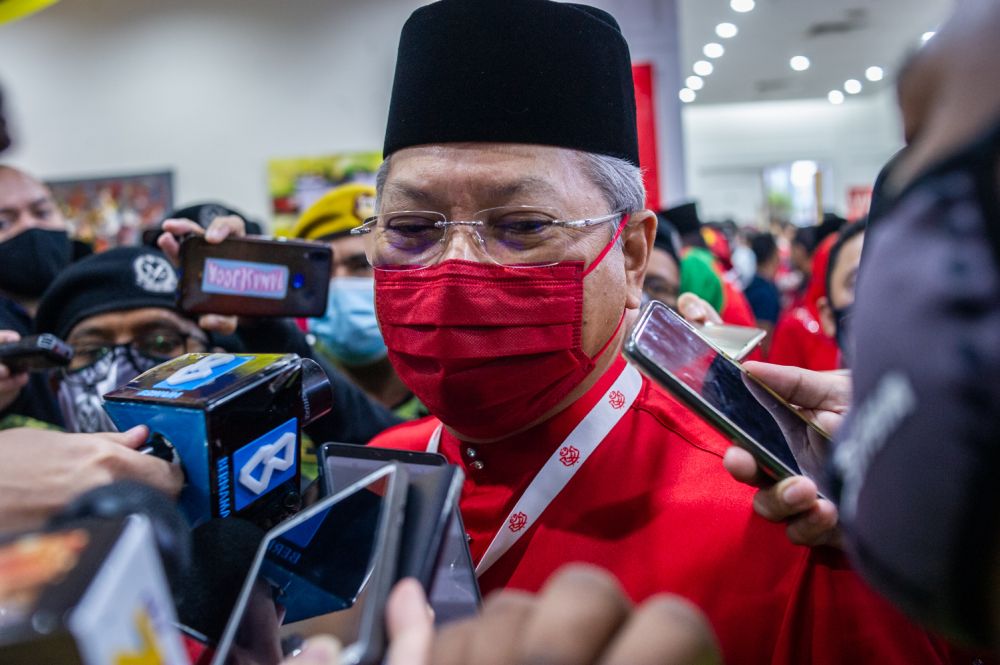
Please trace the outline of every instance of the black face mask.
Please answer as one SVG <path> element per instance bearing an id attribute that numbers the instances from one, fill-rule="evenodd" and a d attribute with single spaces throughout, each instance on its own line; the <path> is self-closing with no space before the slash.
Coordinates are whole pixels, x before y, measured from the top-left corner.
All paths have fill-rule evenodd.
<path id="1" fill-rule="evenodd" d="M 859 274 L 851 336 L 854 398 L 848 418 L 839 432 L 833 459 L 840 480 L 839 507 L 855 566 L 886 596 L 935 629 L 966 640 L 988 642 L 994 629 L 990 608 L 998 529 L 1000 449 L 1000 264 L 1000 122 L 992 130 L 914 180 L 871 223 L 864 246 L 864 270 Z"/>
<path id="2" fill-rule="evenodd" d="M 853 312 L 853 304 L 840 308 L 831 308 L 832 315 L 834 319 L 835 329 L 835 340 L 843 358 L 843 364 L 849 368 L 852 354 L 850 334 L 850 325 Z"/>
<path id="3" fill-rule="evenodd" d="M 0 244 L 0 289 L 13 295 L 34 298 L 40 297 L 55 278 L 72 261 L 72 245 L 66 231 L 60 231 L 32 228 Z"/>

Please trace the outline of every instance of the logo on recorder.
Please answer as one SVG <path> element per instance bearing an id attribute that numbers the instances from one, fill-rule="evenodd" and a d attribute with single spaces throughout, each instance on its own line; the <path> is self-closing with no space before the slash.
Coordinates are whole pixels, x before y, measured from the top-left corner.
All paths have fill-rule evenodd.
<path id="1" fill-rule="evenodd" d="M 297 419 L 293 418 L 283 424 L 233 453 L 232 464 L 236 477 L 234 497 L 235 510 L 239 511 L 261 497 L 295 477 L 298 466 L 297 461 Z"/>
<path id="2" fill-rule="evenodd" d="M 237 357 L 230 353 L 212 353 L 189 365 L 186 365 L 152 387 L 158 390 L 166 390 L 172 392 L 195 390 L 211 383 L 224 374 L 227 374 L 249 360 L 249 356 Z M 167 395 L 160 395 L 160 397 L 170 397 Z"/>

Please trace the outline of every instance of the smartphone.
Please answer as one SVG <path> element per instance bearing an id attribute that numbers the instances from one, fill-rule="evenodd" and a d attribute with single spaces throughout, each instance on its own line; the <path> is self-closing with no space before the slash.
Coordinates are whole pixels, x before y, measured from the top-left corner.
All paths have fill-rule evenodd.
<path id="1" fill-rule="evenodd" d="M 754 327 L 723 324 L 707 324 L 696 328 L 704 337 L 731 358 L 737 361 L 741 361 L 758 346 L 767 334 L 766 330 Z"/>
<path id="2" fill-rule="evenodd" d="M 325 489 L 329 492 L 353 482 L 359 477 L 393 461 L 403 464 L 408 470 L 410 481 L 397 578 L 414 577 L 425 587 L 438 626 L 475 615 L 481 604 L 481 597 L 458 505 L 465 474 L 458 467 L 447 464 L 443 456 L 433 453 L 374 448 L 349 444 L 327 443 L 320 447 L 320 467 Z"/>
<path id="3" fill-rule="evenodd" d="M 69 365 L 74 355 L 72 347 L 54 335 L 46 333 L 38 335 L 25 337 L 16 342 L 0 344 L 0 362 L 8 367 L 12 375 L 27 372 L 43 371 L 55 368 L 65 367 Z"/>
<path id="4" fill-rule="evenodd" d="M 793 407 L 779 397 L 734 361 L 704 339 L 694 327 L 662 303 L 653 301 L 644 308 L 626 343 L 624 353 L 639 369 L 690 407 L 736 444 L 750 452 L 765 472 L 775 480 L 804 473 L 819 481 L 818 473 L 802 468 L 793 451 L 803 451 L 812 446 L 829 444 L 829 435 L 806 419 Z"/>
<path id="5" fill-rule="evenodd" d="M 180 244 L 181 275 L 178 302 L 183 311 L 192 314 L 217 314 L 256 317 L 312 317 L 321 316 L 326 313 L 333 251 L 327 244 L 285 239 L 242 238 L 229 239 L 219 244 L 210 244 L 199 236 L 190 236 Z"/>
<path id="6" fill-rule="evenodd" d="M 384 619 L 386 602 L 395 578 L 409 475 L 402 465 L 391 463 L 365 476 L 275 527 L 263 539 L 214 656 L 211 665 L 278 665 L 309 637 L 322 634 L 333 635 L 344 645 L 339 665 L 375 665 L 382 660 L 386 646 Z"/>

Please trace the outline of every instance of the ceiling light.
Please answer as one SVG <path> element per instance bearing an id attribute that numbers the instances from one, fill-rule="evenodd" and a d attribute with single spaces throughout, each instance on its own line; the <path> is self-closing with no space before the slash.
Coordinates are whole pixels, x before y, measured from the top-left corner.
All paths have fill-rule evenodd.
<path id="1" fill-rule="evenodd" d="M 800 72 L 809 69 L 811 62 L 806 56 L 799 55 L 791 58 L 789 62 L 790 66 L 794 71 L 798 71 Z"/>
<path id="2" fill-rule="evenodd" d="M 877 66 L 871 66 L 866 69 L 865 74 L 866 78 L 870 81 L 875 82 L 882 80 L 884 76 L 884 72 L 882 68 Z"/>
<path id="3" fill-rule="evenodd" d="M 754 0 L 731 0 L 730 5 L 733 10 L 740 13 L 744 13 L 752 11 L 755 6 Z"/>
<path id="4" fill-rule="evenodd" d="M 715 29 L 716 34 L 721 38 L 726 39 L 734 37 L 738 34 L 738 29 L 736 25 L 728 22 L 724 22 L 717 25 Z"/>
<path id="5" fill-rule="evenodd" d="M 684 88 L 679 91 L 678 96 L 683 103 L 688 103 L 693 102 L 696 98 L 696 93 L 689 88 Z"/>
<path id="6" fill-rule="evenodd" d="M 701 90 L 704 86 L 704 82 L 702 78 L 698 76 L 694 75 L 686 78 L 686 86 L 692 90 L 696 91 Z"/>
<path id="7" fill-rule="evenodd" d="M 837 105 L 844 103 L 844 95 L 841 91 L 837 90 L 833 90 L 828 93 L 828 99 L 830 103 Z"/>
<path id="8" fill-rule="evenodd" d="M 936 35 L 935 31 L 927 31 L 922 34 L 921 39 L 922 43 L 926 43 Z"/>
<path id="9" fill-rule="evenodd" d="M 714 67 L 712 63 L 706 60 L 699 60 L 693 64 L 693 71 L 698 75 L 704 77 L 712 74 Z"/>
<path id="10" fill-rule="evenodd" d="M 858 80 L 854 79 L 848 79 L 844 84 L 844 90 L 849 94 L 855 95 L 861 92 L 862 88 L 862 84 Z"/>
<path id="11" fill-rule="evenodd" d="M 709 58 L 719 58 L 724 54 L 725 50 L 721 44 L 713 42 L 705 45 L 702 52 Z"/>

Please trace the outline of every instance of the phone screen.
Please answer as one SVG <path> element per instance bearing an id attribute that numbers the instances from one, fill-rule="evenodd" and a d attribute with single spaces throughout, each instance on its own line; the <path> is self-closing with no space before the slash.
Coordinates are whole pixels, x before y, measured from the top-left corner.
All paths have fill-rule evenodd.
<path id="1" fill-rule="evenodd" d="M 334 635 L 345 647 L 366 639 L 364 627 L 372 612 L 366 608 L 369 603 L 381 604 L 378 579 L 385 576 L 384 560 L 390 555 L 383 548 L 387 511 L 391 511 L 389 485 L 395 473 L 382 473 L 340 498 L 329 497 L 308 510 L 278 526 L 265 537 L 222 642 L 215 665 L 276 665 L 306 639 L 319 634 Z M 381 607 L 376 615 L 381 622 Z"/>
<path id="2" fill-rule="evenodd" d="M 778 477 L 795 474 L 820 475 L 801 463 L 793 451 L 807 451 L 813 438 L 826 436 L 734 362 L 705 342 L 690 325 L 661 303 L 655 302 L 649 305 L 632 334 L 629 355 L 637 358 L 653 378 L 705 416 L 726 434 L 745 447 L 762 449 L 781 465 L 776 468 L 773 464 L 769 470 Z"/>
<path id="3" fill-rule="evenodd" d="M 478 610 L 481 600 L 477 581 L 469 552 L 466 534 L 457 505 L 452 513 L 436 564 L 428 599 L 435 613 L 435 621 L 439 625 L 474 615 Z M 331 455 L 326 458 L 325 471 L 329 485 L 334 490 L 347 485 L 387 464 L 386 459 Z M 436 455 L 417 455 L 408 455 L 412 459 L 422 456 L 427 462 L 399 461 L 407 470 L 412 482 L 419 482 L 420 475 L 432 473 L 444 463 L 444 459 Z"/>
<path id="4" fill-rule="evenodd" d="M 333 251 L 325 244 L 301 241 L 253 238 L 230 239 L 220 244 L 210 244 L 198 236 L 183 240 L 180 251 L 181 271 L 179 302 L 181 309 L 189 313 L 209 313 L 266 317 L 319 316 L 326 312 Z"/>

